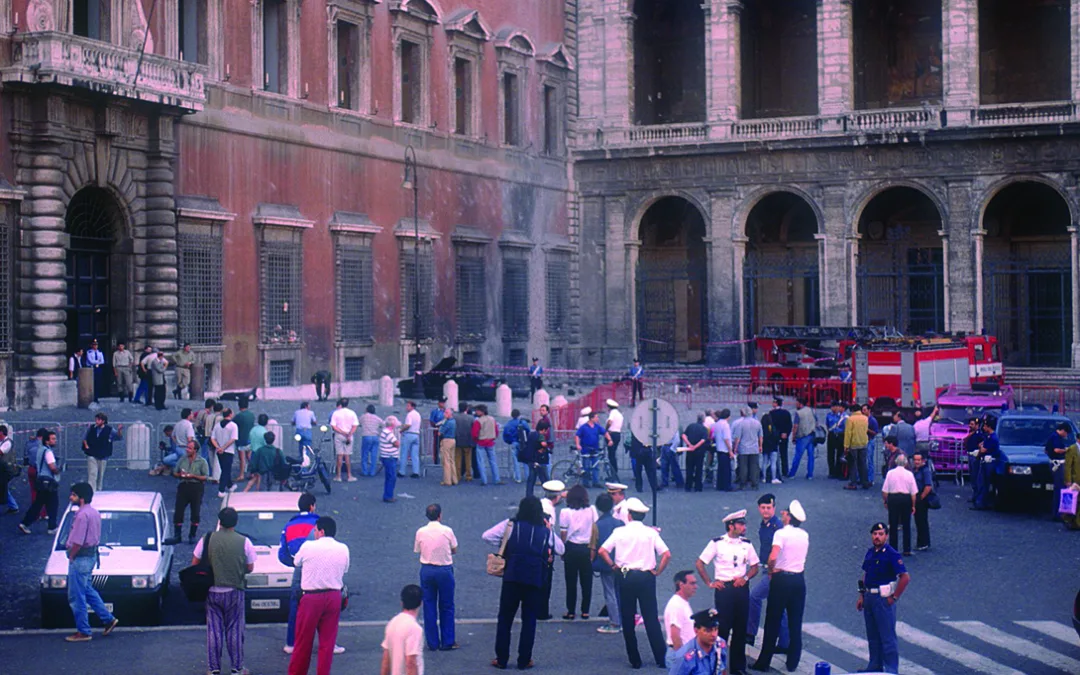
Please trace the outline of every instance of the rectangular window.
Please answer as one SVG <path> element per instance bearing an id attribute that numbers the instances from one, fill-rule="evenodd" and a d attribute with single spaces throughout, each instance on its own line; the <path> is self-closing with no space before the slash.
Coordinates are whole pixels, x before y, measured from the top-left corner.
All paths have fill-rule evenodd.
<path id="1" fill-rule="evenodd" d="M 408 357 L 408 366 L 409 372 L 406 374 L 411 377 L 414 374 L 418 372 L 423 372 L 426 368 L 426 355 L 423 353 L 411 353 Z"/>
<path id="2" fill-rule="evenodd" d="M 526 350 L 519 348 L 515 348 L 508 350 L 507 365 L 517 367 L 526 367 Z"/>
<path id="3" fill-rule="evenodd" d="M 484 248 L 479 246 L 459 247 L 456 264 L 456 307 L 457 341 L 468 342 L 483 340 L 486 334 L 487 316 Z"/>
<path id="4" fill-rule="evenodd" d="M 561 368 L 566 367 L 563 361 L 564 357 L 564 353 L 562 348 L 552 348 L 549 350 L 548 369 Z"/>
<path id="5" fill-rule="evenodd" d="M 72 7 L 72 34 L 93 39 L 106 41 L 110 39 L 109 31 L 110 13 L 110 0 L 73 0 Z"/>
<path id="6" fill-rule="evenodd" d="M 421 79 L 422 67 L 420 45 L 403 39 L 400 43 L 401 77 L 401 121 L 417 125 L 421 121 L 423 86 Z"/>
<path id="7" fill-rule="evenodd" d="M 346 21 L 338 20 L 336 24 L 337 36 L 337 67 L 338 107 L 353 110 L 359 110 L 360 91 L 359 82 L 360 40 L 360 27 Z"/>
<path id="8" fill-rule="evenodd" d="M 269 366 L 269 380 L 268 385 L 271 387 L 283 387 L 292 386 L 293 378 L 294 362 L 291 360 L 271 360 Z"/>
<path id="9" fill-rule="evenodd" d="M 467 364 L 482 365 L 481 355 L 479 351 L 465 351 L 462 356 L 462 363 Z"/>
<path id="10" fill-rule="evenodd" d="M 569 292 L 569 276 L 570 268 L 569 261 L 565 255 L 553 255 L 547 260 L 546 279 L 546 290 L 547 294 L 546 303 L 547 325 L 550 334 L 562 334 L 568 327 L 569 310 L 568 306 Z"/>
<path id="11" fill-rule="evenodd" d="M 429 246 L 421 246 L 418 257 L 411 241 L 401 248 L 400 285 L 402 293 L 400 303 L 402 336 L 406 339 L 430 339 L 434 337 L 434 295 L 433 272 L 433 254 Z"/>
<path id="12" fill-rule="evenodd" d="M 503 140 L 506 145 L 516 146 L 520 144 L 519 115 L 519 97 L 518 78 L 516 74 L 509 72 L 504 72 L 502 81 L 504 110 L 504 127 Z"/>
<path id="13" fill-rule="evenodd" d="M 0 352 L 11 351 L 12 299 L 12 217 L 12 207 L 7 204 L 0 203 Z"/>
<path id="14" fill-rule="evenodd" d="M 455 134 L 468 135 L 472 133 L 471 127 L 472 93 L 472 65 L 470 61 L 457 57 L 454 62 L 455 110 Z"/>
<path id="15" fill-rule="evenodd" d="M 338 341 L 371 341 L 373 332 L 373 260 L 371 247 L 354 244 L 347 244 L 342 242 L 336 246 L 337 313 Z"/>
<path id="16" fill-rule="evenodd" d="M 364 379 L 365 363 L 365 357 L 346 357 L 344 360 L 344 381 L 359 381 Z"/>
<path id="17" fill-rule="evenodd" d="M 206 0 L 178 0 L 178 51 L 180 59 L 186 62 L 208 64 L 206 25 L 207 15 Z"/>
<path id="18" fill-rule="evenodd" d="M 526 259 L 503 258 L 503 286 L 502 290 L 503 310 L 503 339 L 518 340 L 528 339 L 529 292 L 529 284 L 528 263 Z"/>
<path id="19" fill-rule="evenodd" d="M 284 94 L 288 92 L 288 23 L 287 0 L 264 0 L 263 13 L 263 56 L 264 90 Z"/>
<path id="20" fill-rule="evenodd" d="M 262 339 L 265 344 L 291 344 L 303 341 L 303 300 L 302 245 L 297 241 L 276 241 L 264 241 L 260 244 Z"/>
<path id="21" fill-rule="evenodd" d="M 559 118 L 557 96 L 557 90 L 554 86 L 544 85 L 543 90 L 542 110 L 543 114 L 543 154 L 553 155 L 558 153 L 559 149 L 558 141 L 559 125 Z"/>
<path id="22" fill-rule="evenodd" d="M 202 235 L 181 232 L 177 237 L 179 290 L 178 325 L 180 343 L 190 343 L 194 345 L 221 345 L 223 340 L 222 330 L 223 246 L 222 237 L 210 234 Z"/>

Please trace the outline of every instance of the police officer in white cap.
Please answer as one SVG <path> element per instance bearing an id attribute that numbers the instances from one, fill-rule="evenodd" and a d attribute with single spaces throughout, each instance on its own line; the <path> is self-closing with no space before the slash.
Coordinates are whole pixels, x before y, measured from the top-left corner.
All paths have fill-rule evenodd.
<path id="1" fill-rule="evenodd" d="M 766 614 L 764 639 L 759 657 L 750 669 L 758 671 L 769 671 L 772 657 L 778 643 L 782 614 L 787 611 L 790 638 L 786 664 L 789 672 L 797 669 L 801 655 L 802 641 L 802 623 L 805 606 L 806 588 L 803 574 L 809 545 L 809 536 L 801 526 L 806 521 L 806 513 L 798 500 L 793 500 L 787 510 L 781 512 L 781 518 L 784 525 L 774 536 L 772 549 L 768 559 L 768 569 L 771 579 Z"/>
<path id="2" fill-rule="evenodd" d="M 613 482 L 606 482 L 605 489 L 612 498 L 614 505 L 611 512 L 613 517 L 625 523 L 629 523 L 631 519 L 627 507 L 627 501 L 625 492 L 629 487 L 624 484 Z"/>
<path id="3" fill-rule="evenodd" d="M 746 530 L 746 509 L 728 514 L 723 520 L 727 530 L 726 536 L 712 539 L 702 552 L 695 563 L 698 574 L 706 585 L 714 589 L 714 598 L 719 620 L 719 635 L 721 639 L 730 643 L 730 668 L 732 673 L 744 672 L 746 667 L 745 647 L 746 643 L 746 628 L 749 611 L 749 582 L 758 572 L 759 558 L 751 542 L 744 538 Z M 706 567 L 709 563 L 713 563 L 714 571 L 711 581 Z"/>
<path id="4" fill-rule="evenodd" d="M 564 499 L 566 487 L 562 481 L 553 479 L 543 483 L 542 487 L 546 495 L 540 500 L 546 518 L 552 525 L 552 532 L 557 531 L 556 506 Z M 543 575 L 544 583 L 542 589 L 543 605 L 537 613 L 539 620 L 551 620 L 550 607 L 550 601 L 553 573 L 553 561 L 545 563 Z M 557 535 L 554 539 L 560 539 Z"/>
<path id="5" fill-rule="evenodd" d="M 608 408 L 608 415 L 605 425 L 605 437 L 607 441 L 608 458 L 610 467 L 611 475 L 618 481 L 618 450 L 621 444 L 621 439 L 624 417 L 620 411 L 618 402 L 610 398 L 605 401 Z"/>
<path id="6" fill-rule="evenodd" d="M 599 550 L 599 556 L 614 569 L 620 595 L 620 609 L 623 634 L 631 667 L 640 668 L 642 664 L 635 632 L 635 613 L 640 611 L 655 661 L 658 666 L 665 667 L 666 644 L 659 621 L 656 594 L 656 576 L 663 572 L 670 560 L 670 551 L 657 530 L 647 527 L 643 522 L 649 508 L 637 498 L 626 499 L 626 508 L 632 517 L 629 524 L 615 529 Z"/>

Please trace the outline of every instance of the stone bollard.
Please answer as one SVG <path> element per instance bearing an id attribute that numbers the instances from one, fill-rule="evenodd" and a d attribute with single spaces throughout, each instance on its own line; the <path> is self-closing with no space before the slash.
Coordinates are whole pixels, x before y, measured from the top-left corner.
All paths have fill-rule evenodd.
<path id="1" fill-rule="evenodd" d="M 394 400 L 394 382 L 389 376 L 385 375 L 379 380 L 379 405 L 386 407 L 393 406 Z"/>
<path id="2" fill-rule="evenodd" d="M 94 372 L 92 368 L 81 368 L 77 373 L 76 377 L 77 391 L 77 407 L 83 409 L 89 408 L 94 399 Z"/>
<path id="3" fill-rule="evenodd" d="M 205 376 L 206 370 L 204 365 L 200 361 L 192 364 L 189 388 L 189 398 L 194 401 L 203 399 L 206 387 Z"/>
<path id="4" fill-rule="evenodd" d="M 511 413 L 513 405 L 512 396 L 512 392 L 510 388 L 507 384 L 502 384 L 497 387 L 496 392 L 496 408 L 495 413 L 497 417 L 504 418 L 509 417 Z"/>
<path id="5" fill-rule="evenodd" d="M 536 391 L 534 397 L 534 407 L 538 408 L 542 405 L 550 405 L 550 396 L 545 389 L 541 388 Z"/>
<path id="6" fill-rule="evenodd" d="M 555 409 L 564 408 L 567 404 L 567 400 L 563 395 L 558 395 L 550 402 L 550 408 L 554 410 Z"/>
<path id="7" fill-rule="evenodd" d="M 449 380 L 444 383 L 443 390 L 443 394 L 446 401 L 446 406 L 456 413 L 458 409 L 459 402 L 458 385 L 454 380 Z"/>
<path id="8" fill-rule="evenodd" d="M 136 422 L 124 428 L 123 432 L 125 441 L 127 456 L 127 469 L 132 470 L 145 471 L 151 468 L 151 428 L 144 423 Z"/>

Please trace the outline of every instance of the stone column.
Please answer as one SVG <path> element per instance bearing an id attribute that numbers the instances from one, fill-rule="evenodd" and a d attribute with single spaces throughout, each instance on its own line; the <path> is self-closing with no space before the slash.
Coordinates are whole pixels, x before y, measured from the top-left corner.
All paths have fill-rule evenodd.
<path id="1" fill-rule="evenodd" d="M 984 275 L 984 240 L 987 233 L 981 226 L 977 225 L 971 229 L 971 236 L 973 244 L 974 283 L 975 287 L 974 314 L 974 329 L 977 333 L 985 328 L 984 306 L 985 300 Z"/>
<path id="2" fill-rule="evenodd" d="M 635 15 L 622 9 L 623 2 L 613 3 L 609 0 L 607 4 L 612 7 L 605 18 L 604 27 L 604 36 L 606 55 L 604 66 L 604 126 L 615 128 L 626 127 L 631 124 L 631 114 L 634 97 L 634 84 L 633 31 Z"/>
<path id="3" fill-rule="evenodd" d="M 636 302 L 637 298 L 636 273 L 641 243 L 640 239 L 625 242 L 625 265 L 627 281 L 625 288 L 626 302 L 619 335 L 627 335 L 626 355 L 622 362 L 627 362 L 638 356 L 637 330 L 638 330 Z M 614 343 L 618 345 L 620 341 L 616 339 Z M 612 334 L 609 333 L 609 341 Z"/>
<path id="4" fill-rule="evenodd" d="M 734 274 L 731 230 L 738 196 L 734 190 L 718 190 L 710 193 L 710 220 L 707 227 L 707 238 L 708 338 L 711 343 L 734 341 L 741 338 L 741 326 L 738 319 L 740 302 L 737 293 L 739 287 Z M 738 345 L 714 345 L 707 348 L 707 363 L 719 365 L 736 365 L 740 363 L 742 351 Z"/>
<path id="5" fill-rule="evenodd" d="M 949 234 L 948 230 L 942 229 L 937 232 L 942 241 L 943 275 L 943 327 L 946 332 L 951 331 L 954 321 L 950 310 L 951 306 L 951 289 L 952 281 L 950 275 L 950 257 Z M 957 247 L 958 252 L 963 247 Z M 970 256 L 967 261 L 970 265 Z M 970 310 L 965 310 L 970 314 Z"/>
<path id="6" fill-rule="evenodd" d="M 754 337 L 749 333 L 754 329 L 746 324 L 745 289 L 744 266 L 746 255 L 746 247 L 750 239 L 743 234 L 732 234 L 731 263 L 733 286 L 735 297 L 734 308 L 736 313 L 735 324 L 738 328 L 738 340 L 746 340 Z M 747 349 L 743 348 L 739 350 L 739 362 L 746 364 Z"/>
<path id="7" fill-rule="evenodd" d="M 729 137 L 730 125 L 725 123 L 739 119 L 741 104 L 741 13 L 743 9 L 743 0 L 710 0 L 704 5 L 706 12 L 706 60 L 708 91 L 707 119 L 710 138 L 718 139 Z"/>
<path id="8" fill-rule="evenodd" d="M 978 0 L 942 0 L 943 21 L 942 26 L 943 97 L 948 126 L 968 126 L 971 122 L 971 112 L 979 103 L 979 71 Z"/>
<path id="9" fill-rule="evenodd" d="M 632 323 L 634 295 L 634 275 L 637 257 L 637 247 L 628 250 L 625 237 L 626 196 L 610 197 L 605 200 L 606 234 L 607 244 L 605 249 L 606 261 L 606 285 L 605 324 L 606 346 L 604 359 L 607 365 L 625 364 L 634 340 Z"/>
<path id="10" fill-rule="evenodd" d="M 1068 228 L 1070 234 L 1072 309 L 1072 368 L 1080 368 L 1080 228 L 1075 225 Z"/>
<path id="11" fill-rule="evenodd" d="M 849 290 L 848 313 L 850 325 L 859 325 L 861 320 L 865 324 L 864 318 L 860 316 L 858 309 L 858 259 L 860 234 L 849 229 L 844 237 L 845 243 L 845 264 L 847 283 Z"/>
<path id="12" fill-rule="evenodd" d="M 162 116 L 151 120 L 151 149 L 149 153 L 145 189 L 146 198 L 145 225 L 142 229 L 145 242 L 144 266 L 140 275 L 143 281 L 142 306 L 136 305 L 136 324 L 143 324 L 146 340 L 156 346 L 168 348 L 176 345 L 178 314 L 178 277 L 177 232 L 175 213 L 173 160 L 174 156 L 173 132 L 175 121 L 174 117 Z"/>
<path id="13" fill-rule="evenodd" d="M 974 247 L 971 241 L 971 235 L 973 219 L 972 184 L 968 179 L 947 182 L 947 220 L 939 233 L 942 237 L 945 285 L 945 330 L 973 332 L 977 329 L 976 316 L 973 305 L 977 302 L 976 291 L 975 268 L 973 259 Z M 949 245 L 950 239 L 954 245 Z"/>
<path id="14" fill-rule="evenodd" d="M 820 284 L 819 290 L 820 300 L 821 324 L 827 326 L 853 325 L 854 319 L 849 307 L 855 293 L 850 284 L 851 278 L 848 273 L 848 236 L 851 230 L 845 216 L 845 185 L 831 185 L 824 187 L 822 201 L 823 222 L 818 227 L 824 231 L 814 235 L 820 244 L 818 261 Z"/>
<path id="15" fill-rule="evenodd" d="M 839 116 L 853 110 L 853 25 L 851 0 L 818 0 L 817 18 L 818 36 L 818 94 L 820 115 L 833 118 L 825 121 L 826 128 L 841 129 Z"/>

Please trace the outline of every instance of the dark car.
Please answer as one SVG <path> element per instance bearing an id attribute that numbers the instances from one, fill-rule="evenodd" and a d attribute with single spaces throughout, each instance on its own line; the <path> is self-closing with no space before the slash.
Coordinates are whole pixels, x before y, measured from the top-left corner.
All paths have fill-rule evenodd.
<path id="1" fill-rule="evenodd" d="M 1050 460 L 1045 451 L 1045 444 L 1053 436 L 1058 425 L 1063 422 L 1068 423 L 1071 428 L 1065 443 L 1070 444 L 1075 443 L 1076 429 L 1067 416 L 1036 410 L 1012 410 L 1006 412 L 999 418 L 996 429 L 1000 446 L 1002 466 L 994 477 L 994 484 L 999 496 L 1006 499 L 1017 498 L 1031 504 L 1045 502 L 1054 489 Z"/>
<path id="2" fill-rule="evenodd" d="M 398 388 L 402 398 L 417 398 L 436 399 L 443 395 L 443 386 L 450 379 L 458 384 L 458 395 L 460 400 L 495 401 L 496 388 L 506 380 L 485 373 L 480 367 L 470 364 L 456 365 L 456 357 L 446 357 L 439 362 L 429 371 L 421 375 L 421 391 L 417 391 L 415 379 L 399 380 Z"/>

